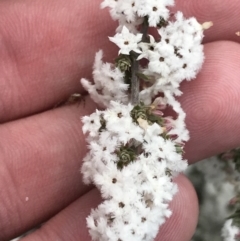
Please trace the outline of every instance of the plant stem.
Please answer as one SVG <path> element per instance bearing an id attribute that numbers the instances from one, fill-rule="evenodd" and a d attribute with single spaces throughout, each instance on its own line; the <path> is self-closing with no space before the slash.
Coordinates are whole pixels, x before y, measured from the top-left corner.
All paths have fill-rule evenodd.
<path id="1" fill-rule="evenodd" d="M 139 66 L 138 61 L 135 59 L 137 58 L 135 53 L 132 53 L 131 55 L 132 59 L 131 68 L 131 102 L 133 105 L 137 105 L 139 102 L 139 89 L 140 85 L 139 80 L 137 76 L 137 74 Z M 148 23 L 148 19 L 149 18 L 145 17 L 143 22 L 142 29 L 142 42 L 147 42 L 149 41 L 148 36 L 148 27 L 149 27 Z"/>
<path id="2" fill-rule="evenodd" d="M 137 61 L 135 56 L 132 56 L 131 74 L 131 102 L 133 105 L 137 105 L 139 102 L 139 80 L 137 76 L 138 66 L 138 61 Z"/>
<path id="3" fill-rule="evenodd" d="M 144 19 L 142 27 L 142 31 L 141 31 L 143 35 L 142 36 L 142 42 L 149 42 L 148 35 L 148 28 L 149 26 L 148 22 L 148 18 L 146 17 L 144 17 Z"/>

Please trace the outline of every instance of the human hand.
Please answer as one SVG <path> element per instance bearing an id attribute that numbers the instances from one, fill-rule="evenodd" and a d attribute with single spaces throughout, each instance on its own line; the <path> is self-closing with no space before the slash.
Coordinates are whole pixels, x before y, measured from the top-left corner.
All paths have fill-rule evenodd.
<path id="1" fill-rule="evenodd" d="M 117 51 L 113 44 L 109 43 L 106 36 L 113 36 L 115 27 L 106 10 L 99 11 L 100 0 L 95 1 L 79 0 L 22 0 L 2 1 L 0 3 L 0 87 L 0 123 L 0 190 L 0 241 L 6 241 L 34 227 L 42 222 L 46 222 L 41 228 L 23 239 L 24 241 L 67 240 L 90 240 L 86 227 L 85 219 L 92 207 L 96 207 L 100 201 L 99 192 L 82 184 L 80 172 L 81 161 L 87 150 L 81 128 L 80 116 L 90 114 L 96 107 L 90 99 L 86 97 L 86 107 L 82 104 L 53 107 L 75 92 L 84 93 L 78 81 L 82 77 L 90 77 L 95 52 L 101 48 L 105 52 L 108 59 L 112 59 Z M 238 0 L 226 1 L 208 0 L 198 1 L 176 0 L 176 9 L 181 9 L 186 16 L 195 16 L 199 22 L 213 21 L 215 26 L 206 31 L 205 46 L 206 61 L 197 79 L 189 83 L 184 83 L 182 87 L 184 94 L 180 100 L 187 115 L 187 126 L 190 131 L 191 139 L 186 146 L 186 157 L 191 163 L 239 145 L 240 139 L 240 109 L 238 109 L 240 85 L 238 77 L 240 73 L 240 38 L 234 34 L 240 29 L 239 18 L 240 7 Z M 171 205 L 174 213 L 162 228 L 157 240 L 166 241 L 189 241 L 196 225 L 198 209 L 196 195 L 189 181 L 183 175 L 175 179 L 180 189 Z"/>

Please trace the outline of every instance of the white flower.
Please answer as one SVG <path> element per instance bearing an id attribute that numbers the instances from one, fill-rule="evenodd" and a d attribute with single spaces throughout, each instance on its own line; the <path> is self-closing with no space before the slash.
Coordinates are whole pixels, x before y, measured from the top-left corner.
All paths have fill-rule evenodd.
<path id="1" fill-rule="evenodd" d="M 128 105 L 124 105 L 120 103 L 115 101 L 112 101 L 111 100 L 109 109 L 108 109 L 104 112 L 104 116 L 106 120 L 112 122 L 117 120 L 123 117 L 125 118 L 129 118 L 130 116 L 130 112 L 133 108 L 133 105 L 129 104 Z"/>
<path id="2" fill-rule="evenodd" d="M 160 0 L 162 1 L 156 0 L 140 0 L 138 1 L 137 2 L 137 12 L 139 16 L 148 16 L 148 18 L 149 26 L 156 27 L 158 23 L 159 23 L 161 19 L 167 20 L 169 16 L 169 11 L 167 8 L 167 6 L 171 6 L 175 3 L 174 2 L 173 0 Z"/>
<path id="3" fill-rule="evenodd" d="M 138 47 L 138 43 L 140 42 L 142 38 L 142 34 L 137 34 L 135 35 L 129 32 L 129 30 L 124 26 L 121 33 L 117 33 L 114 37 L 109 37 L 110 41 L 111 41 L 117 45 L 120 48 L 119 53 L 120 54 L 124 54 L 129 55 L 130 52 L 133 51 L 137 53 L 141 53 L 141 52 Z"/>
<path id="4" fill-rule="evenodd" d="M 112 133 L 116 134 L 118 137 L 119 142 L 121 142 L 125 144 L 132 139 L 133 139 L 140 142 L 143 140 L 143 135 L 142 137 L 143 132 L 142 128 L 140 128 L 137 124 L 133 123 L 132 117 L 130 115 L 130 111 L 131 111 L 133 107 L 131 104 L 127 105 L 128 106 L 115 102 L 111 101 L 111 107 L 107 110 L 106 110 L 104 114 L 104 118 L 106 121 L 106 129 Z"/>
<path id="5" fill-rule="evenodd" d="M 162 28 L 158 30 L 159 34 L 161 37 L 162 41 L 165 41 L 169 43 L 169 45 L 173 47 L 175 57 L 174 62 L 175 70 L 171 71 L 171 75 L 169 77 L 170 81 L 175 82 L 173 81 L 180 82 L 185 79 L 190 80 L 194 78 L 201 67 L 204 59 L 203 51 L 203 47 L 201 43 L 203 36 L 203 29 L 201 25 L 197 22 L 195 18 L 184 19 L 184 18 L 181 12 L 178 12 L 175 16 L 177 20 L 174 22 L 170 22 L 166 28 Z"/>
<path id="6" fill-rule="evenodd" d="M 119 0 L 118 8 L 118 12 L 121 13 L 123 19 L 124 18 L 125 18 L 127 22 L 135 22 L 136 18 L 136 11 L 135 0 L 121 0 L 120 2 Z"/>
<path id="7" fill-rule="evenodd" d="M 138 57 L 137 60 L 139 60 L 143 58 L 145 58 L 149 59 L 149 54 L 155 50 L 156 42 L 153 36 L 151 35 L 149 35 L 150 42 L 149 43 L 147 42 L 140 42 L 139 45 L 138 45 L 142 52 Z"/>
<path id="8" fill-rule="evenodd" d="M 82 117 L 83 127 L 83 133 L 86 134 L 88 132 L 91 137 L 94 137 L 99 135 L 99 130 L 101 126 L 100 118 L 101 112 L 102 111 L 95 110 L 97 111 L 89 116 L 86 116 Z"/>
<path id="9" fill-rule="evenodd" d="M 133 21 L 126 21 L 128 20 L 124 17 L 122 17 L 117 21 L 119 22 L 119 26 L 117 27 L 116 32 L 120 33 L 120 31 L 121 33 L 124 26 L 127 27 L 127 28 L 131 33 L 136 34 L 139 32 L 138 27 L 142 24 L 144 19 L 140 17 L 136 17 L 135 21 L 131 22 Z"/>
<path id="10" fill-rule="evenodd" d="M 154 51 L 148 50 L 146 44 L 141 43 L 139 44 L 142 48 L 142 53 L 138 58 L 147 58 L 150 62 L 143 72 L 145 75 L 155 79 L 155 80 L 151 86 L 145 89 L 140 92 L 140 98 L 145 104 L 149 104 L 153 98 L 161 92 L 164 93 L 167 91 L 174 95 L 181 95 L 182 93 L 179 89 L 180 83 L 184 80 L 190 80 L 196 77 L 196 75 L 200 69 L 204 60 L 203 47 L 201 43 L 203 36 L 203 30 L 202 25 L 197 22 L 195 18 L 184 19 L 183 14 L 179 12 L 175 15 L 177 21 L 173 22 L 169 22 L 167 26 L 163 27 L 158 30 L 161 40 L 157 43 L 154 44 Z M 151 38 L 151 42 L 154 43 L 154 42 Z"/>
<path id="11" fill-rule="evenodd" d="M 156 73 L 165 78 L 169 76 L 171 72 L 175 70 L 179 67 L 178 64 L 179 60 L 178 59 L 174 53 L 174 47 L 164 42 L 161 42 L 156 45 L 154 53 L 153 51 L 149 52 L 149 59 L 148 72 Z M 174 65 L 171 63 L 175 63 Z"/>
<path id="12" fill-rule="evenodd" d="M 110 12 L 111 16 L 114 20 L 116 20 L 121 16 L 118 10 L 118 5 L 119 5 L 118 1 L 112 0 L 104 0 L 101 4 L 101 8 L 109 7 L 110 8 Z"/>
<path id="13" fill-rule="evenodd" d="M 232 219 L 230 219 L 226 221 L 222 230 L 222 236 L 224 240 L 225 241 L 237 241 L 236 237 L 240 232 L 239 228 L 233 225 L 232 223 Z"/>
<path id="14" fill-rule="evenodd" d="M 129 85 L 124 82 L 124 74 L 117 68 L 113 64 L 107 63 L 103 63 L 102 59 L 103 53 L 100 49 L 100 51 L 96 53 L 94 65 L 93 75 L 94 83 L 92 83 L 85 79 L 80 79 L 83 86 L 89 93 L 92 99 L 99 105 L 105 107 L 109 106 L 111 100 L 119 101 L 123 103 L 128 103 L 128 92 Z"/>

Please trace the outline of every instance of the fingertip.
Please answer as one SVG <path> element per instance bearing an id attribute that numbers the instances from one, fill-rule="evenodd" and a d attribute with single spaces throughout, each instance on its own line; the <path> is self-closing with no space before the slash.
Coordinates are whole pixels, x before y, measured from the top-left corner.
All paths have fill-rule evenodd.
<path id="1" fill-rule="evenodd" d="M 172 215 L 160 229 L 159 233 L 155 241 L 183 241 L 190 240 L 194 234 L 197 223 L 199 210 L 198 205 L 198 201 L 196 193 L 194 188 L 191 182 L 183 175 L 179 175 L 175 180 L 178 186 L 179 191 L 174 198 L 170 205 L 170 209 L 172 210 Z"/>
<path id="2" fill-rule="evenodd" d="M 179 100 L 181 103 L 187 115 L 186 120 L 187 127 L 190 132 L 190 141 L 185 145 L 186 158 L 191 162 L 195 162 L 231 149 L 239 146 L 240 126 L 239 117 L 240 119 L 240 110 L 237 104 L 240 100 L 239 92 L 240 88 L 239 76 L 240 72 L 239 56 L 238 53 L 240 48 L 238 43 L 227 41 L 217 41 L 219 42 L 210 43 L 205 45 L 205 53 L 206 59 L 202 69 L 196 79 L 190 82 L 184 82 L 181 87 L 181 89 L 184 93 Z"/>

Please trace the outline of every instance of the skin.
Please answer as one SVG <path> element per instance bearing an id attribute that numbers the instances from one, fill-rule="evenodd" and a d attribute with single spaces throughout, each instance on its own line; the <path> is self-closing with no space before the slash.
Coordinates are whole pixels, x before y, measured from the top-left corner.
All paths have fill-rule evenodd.
<path id="1" fill-rule="evenodd" d="M 105 51 L 106 60 L 112 61 L 117 52 L 116 47 L 109 43 L 106 37 L 114 35 L 115 24 L 110 18 L 107 10 L 99 11 L 100 0 L 0 0 L 0 9 L 0 137 L 0 241 L 7 241 L 45 221 L 43 227 L 22 239 L 23 241 L 78 240 L 90 241 L 85 223 L 85 218 L 93 207 L 97 206 L 101 200 L 97 191 L 91 187 L 84 186 L 79 172 L 81 161 L 87 150 L 81 128 L 80 116 L 89 114 L 95 110 L 96 106 L 90 99 L 86 97 L 86 105 L 68 105 L 52 108 L 76 92 L 83 93 L 83 89 L 79 83 L 81 77 L 90 78 L 92 65 L 95 52 L 101 48 Z M 206 61 L 196 80 L 182 84 L 183 96 L 179 99 L 187 115 L 187 125 L 192 138 L 186 146 L 186 157 L 192 163 L 240 145 L 240 109 L 238 105 L 240 101 L 240 44 L 240 38 L 234 34 L 240 30 L 239 19 L 240 7 L 239 0 L 206 0 L 198 1 L 178 0 L 175 8 L 183 11 L 185 16 L 196 16 L 199 22 L 214 21 L 214 26 L 205 32 L 205 51 Z M 181 175 L 175 180 L 179 186 L 179 191 L 171 205 L 173 215 L 162 228 L 156 240 L 167 241 L 190 241 L 196 225 L 198 212 L 197 198 L 192 186 L 185 176 Z"/>

